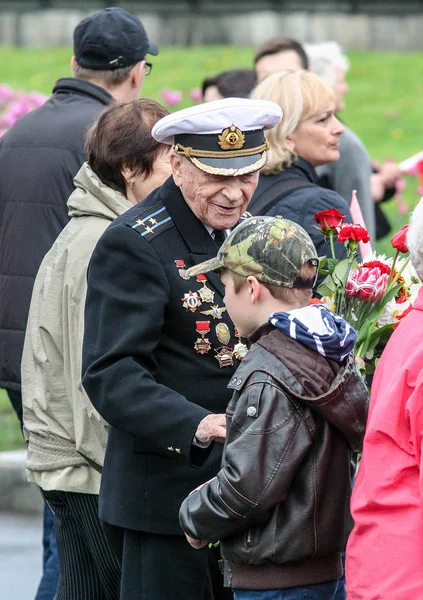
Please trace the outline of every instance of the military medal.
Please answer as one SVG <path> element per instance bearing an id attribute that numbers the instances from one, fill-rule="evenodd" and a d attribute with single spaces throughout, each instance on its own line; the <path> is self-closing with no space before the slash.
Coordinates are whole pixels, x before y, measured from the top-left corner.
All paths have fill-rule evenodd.
<path id="1" fill-rule="evenodd" d="M 235 336 L 238 337 L 238 343 L 234 345 L 233 354 L 238 360 L 242 361 L 245 357 L 248 352 L 248 348 L 245 344 L 241 342 L 240 336 L 238 331 L 236 327 L 235 330 Z"/>
<path id="2" fill-rule="evenodd" d="M 188 293 L 185 293 L 183 298 L 182 299 L 183 303 L 183 307 L 187 310 L 190 310 L 191 312 L 195 312 L 199 306 L 201 306 L 202 303 L 196 292 L 189 291 Z"/>
<path id="3" fill-rule="evenodd" d="M 231 349 L 227 347 L 223 347 L 216 351 L 216 355 L 215 357 L 216 359 L 219 363 L 219 367 L 221 368 L 233 365 L 233 361 L 232 354 L 233 353 L 232 349 Z"/>
<path id="4" fill-rule="evenodd" d="M 208 280 L 207 279 L 206 275 L 202 274 L 200 274 L 196 277 L 198 282 L 203 284 L 203 286 L 198 292 L 199 295 L 202 301 L 203 302 L 213 303 L 214 299 L 215 292 L 214 292 L 208 288 L 206 284 Z"/>
<path id="5" fill-rule="evenodd" d="M 197 338 L 194 344 L 194 349 L 200 354 L 206 354 L 211 348 L 211 343 L 208 338 L 204 337 L 210 332 L 210 321 L 196 321 L 196 331 L 201 337 Z"/>
<path id="6" fill-rule="evenodd" d="M 217 338 L 222 345 L 226 345 L 229 343 L 230 339 L 230 332 L 228 327 L 225 323 L 221 322 L 223 323 L 218 323 L 215 328 Z"/>
<path id="7" fill-rule="evenodd" d="M 186 269 L 184 260 L 178 259 L 179 260 L 175 260 L 175 264 L 178 270 L 180 277 L 184 279 L 184 280 L 188 280 L 189 278 L 186 274 Z"/>
<path id="8" fill-rule="evenodd" d="M 212 305 L 210 309 L 206 311 L 201 311 L 201 314 L 208 315 L 206 316 L 211 316 L 215 319 L 222 319 L 222 314 L 227 310 L 226 307 L 219 307 L 216 305 Z"/>

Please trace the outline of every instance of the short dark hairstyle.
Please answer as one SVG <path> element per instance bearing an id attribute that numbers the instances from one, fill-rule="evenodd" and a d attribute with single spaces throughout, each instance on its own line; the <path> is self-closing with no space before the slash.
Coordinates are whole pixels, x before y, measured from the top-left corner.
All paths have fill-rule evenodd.
<path id="1" fill-rule="evenodd" d="M 247 98 L 256 85 L 256 76 L 253 69 L 245 68 L 240 69 L 233 69 L 225 71 L 204 79 L 202 86 L 202 92 L 204 97 L 206 89 L 210 87 L 215 86 L 223 98 L 232 97 L 238 97 Z"/>
<path id="2" fill-rule="evenodd" d="M 90 81 L 99 82 L 106 88 L 113 89 L 119 86 L 128 79 L 131 72 L 135 65 L 119 68 L 112 70 L 95 70 L 83 67 L 79 63 L 75 62 L 73 69 L 73 77 Z"/>
<path id="3" fill-rule="evenodd" d="M 286 51 L 293 51 L 297 53 L 301 61 L 302 67 L 305 71 L 309 69 L 309 60 L 303 46 L 297 41 L 291 38 L 279 37 L 278 38 L 274 38 L 262 44 L 257 50 L 254 56 L 254 66 L 263 57 L 280 53 Z"/>
<path id="4" fill-rule="evenodd" d="M 154 162 L 158 155 L 169 147 L 156 141 L 151 135 L 151 129 L 158 120 L 169 114 L 168 110 L 152 99 L 143 98 L 127 103 L 113 103 L 103 110 L 98 119 L 88 132 L 85 148 L 89 165 L 103 183 L 125 195 L 126 191 L 125 181 L 121 173 L 121 169 L 124 165 L 138 173 L 144 173 L 147 179 L 152 173 Z"/>

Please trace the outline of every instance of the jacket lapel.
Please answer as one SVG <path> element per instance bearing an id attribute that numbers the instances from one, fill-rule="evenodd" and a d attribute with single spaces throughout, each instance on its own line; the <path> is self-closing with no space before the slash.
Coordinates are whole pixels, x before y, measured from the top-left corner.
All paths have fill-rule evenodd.
<path id="1" fill-rule="evenodd" d="M 160 192 L 160 198 L 167 210 L 175 225 L 188 247 L 191 260 L 195 266 L 204 261 L 214 258 L 217 254 L 218 248 L 211 236 L 200 220 L 196 217 L 187 204 L 180 190 L 174 183 L 171 176 L 162 186 Z M 219 276 L 215 273 L 210 272 L 206 274 L 210 283 L 223 298 L 224 295 L 224 287 L 221 282 Z"/>

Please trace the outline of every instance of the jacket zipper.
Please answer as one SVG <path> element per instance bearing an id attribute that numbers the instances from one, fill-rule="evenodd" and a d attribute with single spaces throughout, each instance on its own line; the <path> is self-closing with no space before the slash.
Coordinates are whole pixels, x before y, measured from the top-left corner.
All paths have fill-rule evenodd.
<path id="1" fill-rule="evenodd" d="M 252 533 L 251 529 L 248 529 L 247 532 L 246 543 L 247 547 L 252 547 L 253 545 L 252 537 Z"/>

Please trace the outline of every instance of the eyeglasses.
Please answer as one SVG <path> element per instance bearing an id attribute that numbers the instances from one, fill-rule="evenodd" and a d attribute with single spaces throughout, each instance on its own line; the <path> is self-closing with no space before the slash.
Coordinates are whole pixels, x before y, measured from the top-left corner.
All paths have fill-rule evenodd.
<path id="1" fill-rule="evenodd" d="M 148 76 L 151 72 L 153 66 L 152 63 L 146 62 L 145 61 L 144 68 L 145 72 L 145 76 Z"/>

